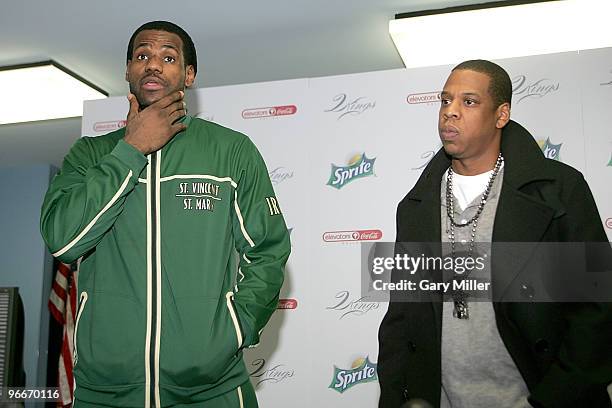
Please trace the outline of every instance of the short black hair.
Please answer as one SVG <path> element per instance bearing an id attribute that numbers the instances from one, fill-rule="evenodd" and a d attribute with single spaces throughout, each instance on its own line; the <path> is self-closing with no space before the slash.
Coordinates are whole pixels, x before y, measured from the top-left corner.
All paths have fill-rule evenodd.
<path id="1" fill-rule="evenodd" d="M 183 46 L 183 53 L 185 66 L 192 65 L 194 69 L 194 74 L 197 74 L 197 56 L 194 44 L 189 34 L 176 24 L 166 21 L 151 21 L 140 26 L 132 35 L 129 41 L 127 52 L 126 64 L 132 59 L 133 55 L 134 41 L 138 33 L 145 30 L 158 30 L 176 34 L 181 38 Z"/>
<path id="2" fill-rule="evenodd" d="M 454 67 L 452 71 L 461 70 L 469 70 L 485 74 L 490 78 L 490 82 L 488 90 L 495 103 L 496 108 L 505 103 L 511 105 L 512 93 L 512 82 L 507 72 L 500 66 L 488 60 L 482 60 L 471 60 L 465 61 Z"/>

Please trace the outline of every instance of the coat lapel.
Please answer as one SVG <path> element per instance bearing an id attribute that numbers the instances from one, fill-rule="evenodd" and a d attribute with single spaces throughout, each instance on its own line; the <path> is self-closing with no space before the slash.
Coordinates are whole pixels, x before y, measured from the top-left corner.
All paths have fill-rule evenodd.
<path id="1" fill-rule="evenodd" d="M 494 300 L 500 301 L 509 285 L 517 276 L 536 249 L 536 245 L 510 245 L 506 243 L 535 243 L 541 241 L 557 210 L 544 202 L 542 188 L 554 179 L 554 175 L 549 172 L 548 167 L 544 165 L 545 159 L 533 137 L 518 123 L 510 121 L 504 130 L 502 136 L 502 153 L 505 159 L 504 177 L 497 208 L 492 238 L 493 245 L 492 262 L 492 284 Z"/>
<path id="2" fill-rule="evenodd" d="M 501 300 L 508 287 L 523 268 L 535 249 L 537 245 L 512 245 L 512 243 L 535 243 L 540 241 L 551 223 L 555 211 L 554 209 L 507 185 L 503 185 L 495 218 L 493 235 L 492 262 L 492 277 L 493 299 L 497 301 Z"/>
<path id="3" fill-rule="evenodd" d="M 451 162 L 441 149 L 432 160 L 415 186 L 408 195 L 408 199 L 414 202 L 413 211 L 409 214 L 410 222 L 410 241 L 422 243 L 427 246 L 423 252 L 430 256 L 441 256 L 441 212 L 440 192 L 442 175 Z M 438 339 L 441 335 L 442 313 L 442 294 L 431 290 L 429 294 L 438 336 Z M 442 278 L 441 273 L 434 272 L 429 276 L 421 276 L 421 278 L 441 282 Z"/>

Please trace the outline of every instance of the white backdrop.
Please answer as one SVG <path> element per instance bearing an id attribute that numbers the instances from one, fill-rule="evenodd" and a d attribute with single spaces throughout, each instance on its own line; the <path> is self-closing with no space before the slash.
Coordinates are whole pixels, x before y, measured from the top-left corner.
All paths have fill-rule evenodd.
<path id="1" fill-rule="evenodd" d="M 360 298 L 359 260 L 360 240 L 394 241 L 395 237 L 395 207 L 416 181 L 424 165 L 440 145 L 437 133 L 438 94 L 452 66 L 409 69 L 191 90 L 187 95 L 190 114 L 242 131 L 251 137 L 264 156 L 291 234 L 293 248 L 281 297 L 288 308 L 278 310 L 265 330 L 259 347 L 246 352 L 245 358 L 262 407 L 376 407 L 379 391 L 378 384 L 369 367 L 375 367 L 378 349 L 377 330 L 387 306 Z M 525 126 L 551 158 L 568 163 L 584 173 L 594 193 L 608 236 L 612 238 L 612 127 L 612 48 L 512 59 L 497 61 L 509 72 L 514 84 L 512 118 Z M 82 135 L 100 135 L 124 125 L 128 102 L 123 96 L 85 103 Z M 332 185 L 332 166 L 346 167 L 350 162 L 369 170 L 340 186 Z M 338 370 L 349 370 L 354 367 L 366 376 L 341 392 L 335 385 Z"/>

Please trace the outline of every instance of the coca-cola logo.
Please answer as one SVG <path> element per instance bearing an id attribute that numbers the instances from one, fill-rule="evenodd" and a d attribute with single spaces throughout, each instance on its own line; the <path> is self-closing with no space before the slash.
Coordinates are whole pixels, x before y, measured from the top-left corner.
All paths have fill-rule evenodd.
<path id="1" fill-rule="evenodd" d="M 524 100 L 532 98 L 541 98 L 551 93 L 558 91 L 560 87 L 560 84 L 547 78 L 539 79 L 535 81 L 529 81 L 525 75 L 519 75 L 512 79 L 512 87 L 513 97 L 518 98 L 515 103 L 519 103 Z"/>
<path id="2" fill-rule="evenodd" d="M 242 111 L 242 117 L 245 119 L 250 119 L 268 117 L 283 116 L 292 115 L 297 112 L 297 107 L 294 105 L 283 105 L 285 106 L 264 107 L 260 108 L 246 109 Z"/>
<path id="3" fill-rule="evenodd" d="M 339 231 L 325 232 L 322 237 L 324 242 L 340 242 L 363 241 L 369 241 L 380 240 L 383 235 L 382 231 L 377 229 L 371 229 L 367 230 Z"/>
<path id="4" fill-rule="evenodd" d="M 441 101 L 441 92 L 439 91 L 432 92 L 422 93 L 411 94 L 407 96 L 407 104 L 437 103 Z"/>
<path id="5" fill-rule="evenodd" d="M 295 299 L 279 299 L 278 306 L 277 304 L 277 309 L 284 310 L 293 310 L 297 308 L 298 306 L 298 301 Z"/>
<path id="6" fill-rule="evenodd" d="M 266 359 L 256 359 L 250 365 L 255 368 L 249 374 L 253 379 L 256 389 L 265 383 L 279 383 L 293 377 L 295 374 L 294 370 L 283 364 L 266 365 Z"/>
<path id="7" fill-rule="evenodd" d="M 124 120 L 116 120 L 118 121 L 114 121 L 96 122 L 93 126 L 93 130 L 96 132 L 108 132 L 117 130 L 126 126 L 128 121 Z"/>
<path id="8" fill-rule="evenodd" d="M 368 100 L 362 96 L 355 98 L 349 98 L 346 93 L 341 93 L 332 98 L 332 107 L 331 107 L 323 112 L 334 112 L 339 114 L 337 118 L 339 120 L 347 116 L 351 116 L 360 115 L 367 111 L 375 108 L 377 102 Z"/>

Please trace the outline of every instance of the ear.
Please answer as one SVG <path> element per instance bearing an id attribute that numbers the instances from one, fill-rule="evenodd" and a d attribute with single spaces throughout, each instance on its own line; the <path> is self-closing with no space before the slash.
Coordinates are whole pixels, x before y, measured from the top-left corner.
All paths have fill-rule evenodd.
<path id="1" fill-rule="evenodd" d="M 187 88 L 193 85 L 193 84 L 195 80 L 195 71 L 193 66 L 189 64 L 186 68 L 185 79 L 185 87 Z"/>
<path id="2" fill-rule="evenodd" d="M 497 108 L 496 113 L 497 118 L 496 123 L 496 128 L 498 129 L 502 129 L 507 124 L 510 119 L 510 107 L 509 103 L 503 103 Z"/>
<path id="3" fill-rule="evenodd" d="M 129 69 L 131 64 L 131 60 L 128 60 L 126 67 L 125 78 L 126 81 L 129 82 Z"/>

